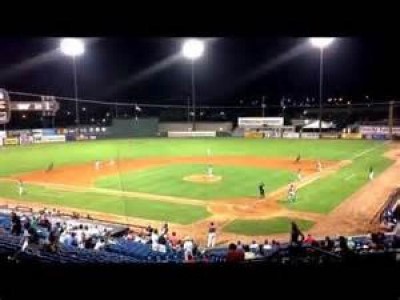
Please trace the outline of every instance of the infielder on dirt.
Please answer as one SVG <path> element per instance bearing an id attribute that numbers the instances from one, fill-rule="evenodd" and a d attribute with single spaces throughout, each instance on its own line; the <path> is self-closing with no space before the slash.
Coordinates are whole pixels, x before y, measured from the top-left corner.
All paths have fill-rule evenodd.
<path id="1" fill-rule="evenodd" d="M 295 160 L 295 163 L 300 163 L 301 158 L 300 154 L 298 154 Z"/>
<path id="2" fill-rule="evenodd" d="M 297 197 L 297 192 L 296 188 L 294 184 L 290 184 L 289 186 L 288 193 L 288 202 L 291 202 L 292 203 L 296 201 Z"/>
<path id="3" fill-rule="evenodd" d="M 322 164 L 320 160 L 318 160 L 316 166 L 316 167 L 319 173 L 320 172 L 322 171 Z"/>
<path id="4" fill-rule="evenodd" d="M 95 163 L 95 170 L 99 170 L 101 165 L 101 162 L 98 160 L 96 160 Z"/>

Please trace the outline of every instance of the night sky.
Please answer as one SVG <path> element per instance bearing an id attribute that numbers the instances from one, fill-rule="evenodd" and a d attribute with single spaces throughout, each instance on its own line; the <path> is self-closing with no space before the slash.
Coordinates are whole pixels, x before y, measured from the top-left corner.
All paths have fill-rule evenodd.
<path id="1" fill-rule="evenodd" d="M 258 99 L 265 94 L 269 103 L 278 103 L 283 96 L 301 100 L 307 97 L 318 97 L 319 55 L 318 50 L 311 47 L 306 38 L 215 38 L 208 43 L 205 54 L 196 64 L 196 79 L 198 99 L 205 104 L 237 104 L 242 99 Z M 104 38 L 87 39 L 86 52 L 78 61 L 79 98 L 106 100 L 133 100 L 146 103 L 178 103 L 190 95 L 190 63 L 178 56 L 183 38 Z M 364 101 L 366 94 L 375 99 L 387 101 L 399 96 L 399 86 L 398 72 L 400 65 L 398 46 L 388 38 L 338 38 L 325 52 L 325 97 L 347 97 L 353 101 Z M 2 38 L 0 49 L 0 86 L 10 90 L 64 96 L 73 96 L 73 88 L 71 60 L 58 51 L 59 38 Z"/>

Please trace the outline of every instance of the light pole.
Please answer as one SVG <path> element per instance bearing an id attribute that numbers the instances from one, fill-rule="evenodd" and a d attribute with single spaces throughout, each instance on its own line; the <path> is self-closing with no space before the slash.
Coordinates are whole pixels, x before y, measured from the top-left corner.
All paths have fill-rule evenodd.
<path id="1" fill-rule="evenodd" d="M 76 117 L 75 121 L 77 127 L 79 127 L 80 121 L 79 114 L 78 91 L 77 74 L 76 61 L 76 57 L 82 55 L 85 51 L 85 45 L 81 39 L 73 38 L 63 38 L 60 43 L 60 49 L 63 54 L 72 58 L 73 75 L 74 87 L 75 109 L 76 113 Z"/>
<path id="2" fill-rule="evenodd" d="M 322 128 L 322 125 L 323 103 L 322 104 L 323 98 L 323 60 L 324 48 L 328 47 L 334 40 L 334 38 L 324 38 L 320 37 L 322 38 L 310 38 L 310 42 L 312 46 L 320 49 L 320 60 L 319 81 L 319 135 L 321 139 Z"/>
<path id="3" fill-rule="evenodd" d="M 182 49 L 182 55 L 187 59 L 191 60 L 191 82 L 192 98 L 193 116 L 192 131 L 196 131 L 196 100 L 195 77 L 195 61 L 203 55 L 205 46 L 203 41 L 198 39 L 189 39 L 184 42 Z"/>

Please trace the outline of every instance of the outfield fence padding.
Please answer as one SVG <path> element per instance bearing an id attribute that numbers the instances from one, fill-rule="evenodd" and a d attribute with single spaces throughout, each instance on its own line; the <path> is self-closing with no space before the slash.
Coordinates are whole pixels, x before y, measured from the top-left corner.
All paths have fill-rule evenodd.
<path id="1" fill-rule="evenodd" d="M 167 135 L 170 138 L 186 138 L 205 137 L 215 137 L 217 136 L 215 131 L 196 131 L 192 132 L 180 131 L 169 131 Z"/>

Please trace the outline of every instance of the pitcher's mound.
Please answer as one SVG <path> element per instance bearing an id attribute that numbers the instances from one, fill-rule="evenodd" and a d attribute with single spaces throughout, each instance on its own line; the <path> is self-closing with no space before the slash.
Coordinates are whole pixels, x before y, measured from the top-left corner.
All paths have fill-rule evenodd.
<path id="1" fill-rule="evenodd" d="M 217 176 L 215 175 L 209 176 L 205 174 L 193 174 L 195 175 L 190 175 L 183 178 L 183 180 L 192 182 L 201 183 L 214 183 L 219 182 L 222 178 L 222 176 Z"/>

